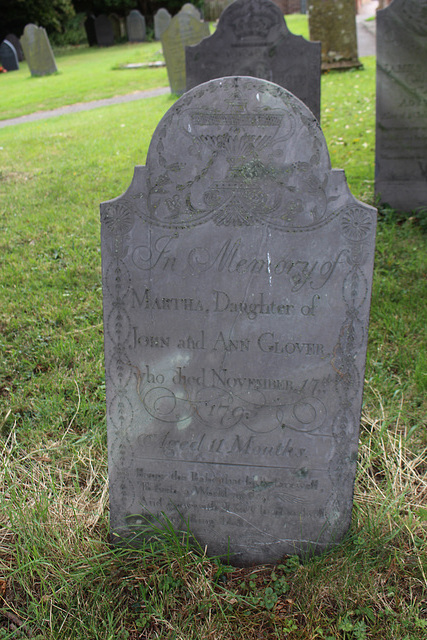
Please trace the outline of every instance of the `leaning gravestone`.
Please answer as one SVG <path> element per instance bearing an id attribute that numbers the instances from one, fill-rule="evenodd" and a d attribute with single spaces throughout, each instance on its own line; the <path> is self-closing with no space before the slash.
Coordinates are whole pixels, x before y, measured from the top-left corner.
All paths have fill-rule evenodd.
<path id="1" fill-rule="evenodd" d="M 355 4 L 354 0 L 318 0 L 308 0 L 310 40 L 321 41 L 322 49 L 322 69 L 326 70 L 333 68 L 341 69 L 361 66 L 358 56 Z"/>
<path id="2" fill-rule="evenodd" d="M 177 15 L 173 17 L 167 29 L 161 34 L 161 38 L 163 53 L 165 59 L 170 86 L 172 93 L 181 94 L 186 90 L 185 55 L 185 46 L 196 44 L 209 35 L 209 25 L 195 18 L 188 12 L 180 11 Z"/>
<path id="3" fill-rule="evenodd" d="M 49 75 L 57 72 L 57 68 L 55 60 L 46 31 L 43 27 L 39 27 L 33 24 L 28 24 L 25 28 L 22 36 L 20 40 L 24 53 L 25 58 L 27 62 L 32 76 L 40 76 Z"/>
<path id="4" fill-rule="evenodd" d="M 356 200 L 349 192 L 343 170 L 332 170 L 324 137 L 315 118 L 303 103 L 278 85 L 248 77 L 215 79 L 188 92 L 170 108 L 155 130 L 145 166 L 136 166 L 132 183 L 124 195 L 101 205 L 105 352 L 111 519 L 113 539 L 120 542 L 145 534 L 147 521 L 166 515 L 178 530 L 186 522 L 203 547 L 237 565 L 278 561 L 285 554 L 322 551 L 339 542 L 350 524 L 357 453 L 373 264 L 376 210 Z"/>
<path id="5" fill-rule="evenodd" d="M 17 52 L 15 48 L 12 43 L 5 39 L 0 46 L 0 62 L 3 68 L 7 71 L 19 70 L 19 65 Z"/>
<path id="6" fill-rule="evenodd" d="M 14 47 L 16 51 L 18 59 L 18 63 L 24 60 L 24 55 L 21 44 L 19 39 L 15 34 L 11 33 L 9 33 L 4 39 L 9 41 Z"/>
<path id="7" fill-rule="evenodd" d="M 154 16 L 154 32 L 156 40 L 160 40 L 162 33 L 166 30 L 169 25 L 172 18 L 170 13 L 164 8 L 160 8 Z"/>
<path id="8" fill-rule="evenodd" d="M 96 39 L 98 46 L 105 46 L 105 47 L 114 45 L 114 32 L 112 23 L 109 19 L 105 14 L 101 14 L 95 18 L 95 22 L 94 23 L 95 27 Z"/>
<path id="9" fill-rule="evenodd" d="M 236 0 L 221 13 L 217 28 L 213 34 L 196 45 L 186 48 L 186 84 L 187 90 L 214 78 L 238 75 L 248 75 L 272 81 L 286 88 L 303 101 L 312 111 L 320 121 L 321 42 L 308 42 L 302 37 L 290 33 L 280 9 L 270 0 Z"/>
<path id="10" fill-rule="evenodd" d="M 137 10 L 132 10 L 127 17 L 126 20 L 128 39 L 131 42 L 143 42 L 146 38 L 146 25 L 144 16 Z"/>
<path id="11" fill-rule="evenodd" d="M 427 57 L 427 2 L 418 2 L 414 0 L 394 0 L 388 7 L 377 13 L 377 89 L 376 166 L 375 191 L 381 202 L 386 203 L 396 209 L 408 211 L 427 206 L 427 88 L 426 79 Z"/>

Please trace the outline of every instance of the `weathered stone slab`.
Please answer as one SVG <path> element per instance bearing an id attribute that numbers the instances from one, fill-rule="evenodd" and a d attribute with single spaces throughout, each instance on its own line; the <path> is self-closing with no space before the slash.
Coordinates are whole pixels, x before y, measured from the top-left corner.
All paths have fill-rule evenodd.
<path id="1" fill-rule="evenodd" d="M 49 75 L 57 72 L 57 68 L 55 60 L 46 31 L 43 27 L 39 27 L 33 24 L 28 24 L 25 28 L 22 36 L 20 40 L 24 52 L 25 58 L 27 62 L 32 76 L 40 76 Z"/>
<path id="2" fill-rule="evenodd" d="M 95 16 L 92 14 L 87 16 L 86 20 L 84 22 L 84 26 L 89 46 L 93 46 L 97 45 L 97 40 L 95 28 Z"/>
<path id="3" fill-rule="evenodd" d="M 377 13 L 377 104 L 376 127 L 376 163 L 375 190 L 380 201 L 402 211 L 408 211 L 427 206 L 427 84 L 426 79 L 427 57 L 427 2 L 418 2 L 414 0 L 394 0 L 388 7 Z"/>
<path id="4" fill-rule="evenodd" d="M 123 17 L 115 13 L 108 14 L 108 17 L 113 29 L 114 39 L 115 42 L 120 42 L 126 36 L 126 32 L 125 21 Z"/>
<path id="5" fill-rule="evenodd" d="M 164 8 L 160 8 L 154 16 L 154 29 L 155 39 L 160 41 L 162 33 L 166 30 L 169 25 L 172 18 L 171 14 Z"/>
<path id="6" fill-rule="evenodd" d="M 99 14 L 95 19 L 94 25 L 95 29 L 96 39 L 98 46 L 108 47 L 114 45 L 114 33 L 113 26 L 107 15 L 103 14 Z"/>
<path id="7" fill-rule="evenodd" d="M 127 17 L 126 20 L 128 39 L 131 42 L 141 42 L 145 41 L 146 37 L 146 26 L 145 17 L 137 10 L 132 10 Z"/>
<path id="8" fill-rule="evenodd" d="M 321 42 L 308 42 L 301 36 L 296 36 L 289 31 L 280 9 L 270 0 L 235 0 L 220 16 L 217 28 L 213 34 L 196 45 L 186 48 L 186 90 L 215 78 L 236 75 L 248 75 L 268 80 L 285 87 L 304 102 L 320 121 L 320 114 Z"/>
<path id="9" fill-rule="evenodd" d="M 12 43 L 5 39 L 0 45 L 0 62 L 3 68 L 7 71 L 19 70 L 19 64 L 17 52 L 15 48 Z"/>
<path id="10" fill-rule="evenodd" d="M 11 33 L 9 33 L 4 39 L 9 41 L 14 47 L 16 51 L 18 59 L 18 63 L 24 60 L 24 55 L 21 44 L 19 39 L 15 34 Z"/>
<path id="11" fill-rule="evenodd" d="M 341 0 L 337 2 L 333 0 L 309 0 L 308 5 L 310 40 L 321 41 L 322 49 L 322 69 L 357 67 L 361 66 L 358 56 L 355 4 L 354 0 Z"/>
<path id="12" fill-rule="evenodd" d="M 185 46 L 196 44 L 209 35 L 209 27 L 207 23 L 202 22 L 194 17 L 189 13 L 182 11 L 174 16 L 166 30 L 161 34 L 161 38 L 163 53 L 166 63 L 171 93 L 182 94 L 186 89 Z"/>
<path id="13" fill-rule="evenodd" d="M 178 528 L 189 519 L 190 529 L 209 554 L 221 554 L 237 565 L 277 561 L 284 553 L 321 552 L 341 539 L 350 524 L 358 441 L 374 251 L 376 211 L 351 197 L 342 170 L 332 170 L 324 137 L 309 108 L 282 87 L 258 79 L 241 77 L 213 80 L 190 91 L 173 105 L 155 130 L 145 166 L 136 167 L 133 181 L 125 194 L 101 205 L 105 354 L 112 538 L 119 542 L 144 532 L 145 517 L 166 514 Z"/>
<path id="14" fill-rule="evenodd" d="M 201 15 L 199 10 L 191 3 L 185 3 L 182 7 L 180 11 L 182 11 L 188 13 L 198 20 L 201 20 Z"/>

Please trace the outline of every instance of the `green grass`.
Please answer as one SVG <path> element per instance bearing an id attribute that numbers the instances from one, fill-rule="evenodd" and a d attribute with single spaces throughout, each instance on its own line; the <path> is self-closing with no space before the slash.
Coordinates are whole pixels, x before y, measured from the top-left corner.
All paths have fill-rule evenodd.
<path id="1" fill-rule="evenodd" d="M 108 498 L 99 225 L 99 203 L 122 193 L 131 181 L 134 165 L 144 163 L 152 132 L 174 98 L 167 96 L 0 129 L 0 418 L 2 462 L 0 471 L 0 638 L 31 637 L 41 640 L 201 640 L 319 640 L 424 640 L 427 629 L 427 594 L 426 374 L 426 239 L 414 218 L 399 223 L 384 216 L 379 221 L 358 474 L 352 528 L 342 544 L 321 558 L 284 558 L 281 566 L 231 570 L 193 545 L 189 531 L 179 535 L 168 529 L 140 551 L 112 550 L 108 543 Z M 353 194 L 369 203 L 373 198 L 374 125 L 374 60 L 364 59 L 364 70 L 322 76 L 322 123 L 334 166 L 345 168 Z M 113 49 L 98 52 L 112 66 Z"/>

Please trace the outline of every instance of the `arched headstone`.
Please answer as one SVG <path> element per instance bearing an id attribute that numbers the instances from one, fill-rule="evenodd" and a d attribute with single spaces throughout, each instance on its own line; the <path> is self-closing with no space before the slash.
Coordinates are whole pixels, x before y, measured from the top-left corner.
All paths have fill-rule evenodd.
<path id="1" fill-rule="evenodd" d="M 24 52 L 25 58 L 28 64 L 32 76 L 40 76 L 49 75 L 57 72 L 57 68 L 55 60 L 46 31 L 43 27 L 39 27 L 33 24 L 28 24 L 25 28 L 22 36 L 20 40 Z"/>

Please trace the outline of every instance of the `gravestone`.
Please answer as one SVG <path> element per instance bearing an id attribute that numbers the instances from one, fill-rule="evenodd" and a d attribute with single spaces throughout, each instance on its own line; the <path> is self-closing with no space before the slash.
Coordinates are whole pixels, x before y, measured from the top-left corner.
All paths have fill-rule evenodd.
<path id="1" fill-rule="evenodd" d="M 161 35 L 161 40 L 163 53 L 166 63 L 170 87 L 172 93 L 181 94 L 186 90 L 185 50 L 186 46 L 196 44 L 209 35 L 209 25 L 195 18 L 188 12 L 181 11 L 173 17 L 168 27 Z"/>
<path id="2" fill-rule="evenodd" d="M 172 18 L 171 14 L 165 8 L 160 8 L 154 16 L 154 32 L 156 40 L 160 40 L 162 33 L 166 30 L 169 25 Z"/>
<path id="3" fill-rule="evenodd" d="M 114 40 L 115 42 L 119 42 L 126 34 L 124 19 L 115 13 L 112 13 L 107 16 L 113 28 Z"/>
<path id="4" fill-rule="evenodd" d="M 96 39 L 98 46 L 108 47 L 114 45 L 114 32 L 112 24 L 108 17 L 104 14 L 100 14 L 100 15 L 96 17 L 94 23 L 95 29 Z"/>
<path id="5" fill-rule="evenodd" d="M 235 0 L 220 16 L 217 28 L 213 34 L 199 43 L 186 49 L 186 84 L 187 90 L 214 78 L 237 75 L 248 75 L 272 81 L 286 88 L 307 104 L 319 121 L 320 117 L 321 42 L 308 42 L 301 36 L 296 36 L 289 31 L 280 9 L 270 0 Z"/>
<path id="6" fill-rule="evenodd" d="M 407 212 L 427 205 L 427 88 L 426 79 L 427 57 L 427 1 L 419 2 L 412 0 L 395 0 L 386 8 L 377 13 L 377 87 L 375 191 L 381 202 L 389 204 L 393 208 Z"/>
<path id="7" fill-rule="evenodd" d="M 24 53 L 25 58 L 27 62 L 32 76 L 40 76 L 49 75 L 57 72 L 57 68 L 55 60 L 46 31 L 43 27 L 39 27 L 33 24 L 28 24 L 25 28 L 22 36 L 20 40 Z"/>
<path id="8" fill-rule="evenodd" d="M 322 69 L 326 70 L 333 68 L 341 69 L 361 66 L 358 56 L 355 4 L 354 0 L 341 0 L 337 2 L 333 0 L 309 0 L 308 5 L 310 40 L 320 41 L 322 49 Z"/>
<path id="9" fill-rule="evenodd" d="M 199 10 L 191 3 L 185 3 L 182 7 L 180 11 L 188 13 L 198 20 L 201 20 L 201 15 Z"/>
<path id="10" fill-rule="evenodd" d="M 17 54 L 18 59 L 18 63 L 24 60 L 24 55 L 21 44 L 19 39 L 15 34 L 11 33 L 5 37 L 5 40 L 8 40 L 14 47 Z"/>
<path id="11" fill-rule="evenodd" d="M 131 42 L 141 42 L 145 41 L 146 37 L 146 28 L 145 17 L 137 10 L 132 10 L 127 17 L 126 20 L 128 39 Z"/>
<path id="12" fill-rule="evenodd" d="M 19 70 L 18 56 L 15 48 L 12 43 L 5 39 L 0 46 L 0 62 L 3 68 L 7 71 Z"/>
<path id="13" fill-rule="evenodd" d="M 111 529 L 117 543 L 147 534 L 146 523 L 164 513 L 178 530 L 188 521 L 193 534 L 209 554 L 217 554 L 238 565 L 273 562 L 287 554 L 322 551 L 339 542 L 350 524 L 357 453 L 373 264 L 376 210 L 356 200 L 349 192 L 343 170 L 332 170 L 324 136 L 314 116 L 303 103 L 280 86 L 250 77 L 216 79 L 189 91 L 168 110 L 153 135 L 145 166 L 137 166 L 130 187 L 122 196 L 101 204 L 103 290 Z"/>
<path id="14" fill-rule="evenodd" d="M 84 26 L 89 46 L 93 46 L 97 45 L 97 39 L 95 27 L 95 16 L 92 14 L 87 16 L 86 20 L 84 22 Z"/>

